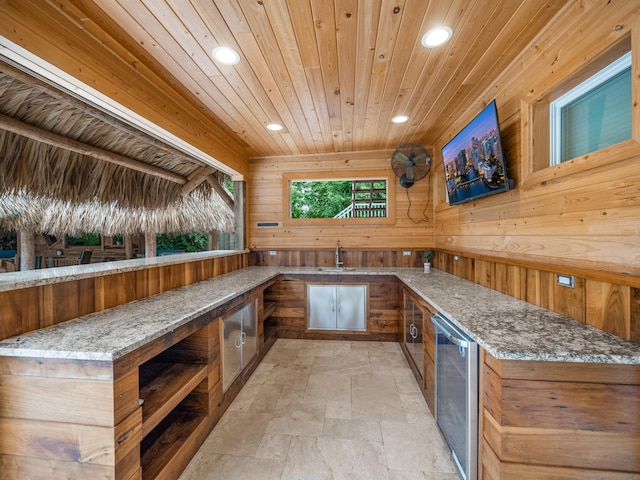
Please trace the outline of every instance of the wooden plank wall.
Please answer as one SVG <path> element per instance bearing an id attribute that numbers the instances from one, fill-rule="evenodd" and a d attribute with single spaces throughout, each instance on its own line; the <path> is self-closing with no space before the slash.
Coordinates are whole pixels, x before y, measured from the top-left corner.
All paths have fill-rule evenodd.
<path id="1" fill-rule="evenodd" d="M 246 267 L 249 263 L 249 256 L 246 252 L 240 254 L 157 267 L 97 277 L 9 291 L 0 293 L 0 340 L 38 329 L 54 325 L 61 322 L 144 298 Z"/>
<path id="2" fill-rule="evenodd" d="M 620 2 L 570 2 L 507 69 L 494 73 L 496 78 L 491 90 L 468 97 L 460 104 L 468 106 L 454 119 L 444 122 L 431 140 L 436 147 L 434 185 L 436 212 L 435 248 L 504 258 L 516 258 L 548 264 L 579 266 L 592 270 L 623 273 L 636 277 L 640 275 L 640 171 L 637 167 L 640 157 L 640 126 L 638 112 L 638 74 L 640 0 Z M 631 41 L 634 69 L 633 140 L 561 165 L 531 172 L 532 164 L 549 164 L 548 152 L 537 154 L 545 158 L 532 158 L 529 149 L 540 137 L 533 137 L 527 111 L 536 100 L 553 91 L 593 61 L 620 43 Z M 516 190 L 450 208 L 445 200 L 445 184 L 442 169 L 440 148 L 490 101 L 496 99 L 510 177 L 515 179 Z"/>
<path id="3" fill-rule="evenodd" d="M 430 175 L 417 182 L 408 190 L 401 187 L 391 169 L 390 161 L 393 150 L 371 152 L 357 152 L 287 157 L 273 157 L 251 160 L 249 165 L 248 194 L 248 244 L 252 250 L 276 249 L 285 247 L 289 249 L 333 248 L 339 240 L 342 247 L 353 249 L 421 249 L 431 247 L 434 229 L 432 200 L 427 207 L 427 200 L 430 196 Z M 285 226 L 289 212 L 283 209 L 283 174 L 308 174 L 308 179 L 315 179 L 314 175 L 332 172 L 339 178 L 350 179 L 351 171 L 366 171 L 370 177 L 389 178 L 389 186 L 395 189 L 395 222 L 386 224 L 375 224 L 375 220 L 368 224 L 338 225 L 303 225 Z M 277 227 L 257 227 L 262 222 L 278 222 Z M 426 220 L 423 215 L 426 206 Z M 411 204 L 408 216 L 409 200 Z"/>
<path id="4" fill-rule="evenodd" d="M 251 265 L 264 266 L 325 267 L 335 266 L 335 247 L 328 249 L 299 249 L 255 250 L 250 252 L 250 259 Z M 422 256 L 422 251 L 409 250 L 368 250 L 345 248 L 340 247 L 340 259 L 343 263 L 341 267 L 422 267 L 423 263 Z M 411 255 L 404 255 L 405 251 L 409 251 Z M 275 252 L 275 255 L 270 255 L 270 252 Z"/>

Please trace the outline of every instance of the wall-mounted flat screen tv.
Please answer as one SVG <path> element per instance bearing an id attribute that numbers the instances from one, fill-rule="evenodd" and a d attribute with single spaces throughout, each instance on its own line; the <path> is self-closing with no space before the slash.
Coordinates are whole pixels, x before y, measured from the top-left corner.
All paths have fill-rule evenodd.
<path id="1" fill-rule="evenodd" d="M 495 100 L 490 103 L 463 129 L 442 148 L 448 199 L 451 206 L 508 190 L 509 185 L 498 120 Z"/>

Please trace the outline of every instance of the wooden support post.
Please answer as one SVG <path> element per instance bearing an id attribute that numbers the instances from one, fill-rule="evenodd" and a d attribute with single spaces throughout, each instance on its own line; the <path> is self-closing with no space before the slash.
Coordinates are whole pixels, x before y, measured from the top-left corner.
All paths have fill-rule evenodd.
<path id="1" fill-rule="evenodd" d="M 20 243 L 20 249 L 18 252 L 20 259 L 20 269 L 22 271 L 35 269 L 35 236 L 33 231 L 24 229 L 19 231 Z"/>
<path id="2" fill-rule="evenodd" d="M 234 239 L 235 237 L 234 248 L 237 250 L 245 250 L 246 228 L 246 224 L 245 220 L 246 216 L 246 196 L 245 181 L 234 181 Z"/>
<path id="3" fill-rule="evenodd" d="M 144 234 L 145 238 L 145 257 L 149 258 L 156 257 L 157 252 L 156 249 L 156 234 L 153 232 L 148 232 Z"/>
<path id="4" fill-rule="evenodd" d="M 217 250 L 219 247 L 219 236 L 220 236 L 218 231 L 214 231 L 209 233 L 208 240 L 208 249 L 211 250 Z"/>
<path id="5" fill-rule="evenodd" d="M 131 235 L 123 235 L 123 238 L 125 250 L 125 259 L 129 259 L 133 258 L 133 240 Z"/>

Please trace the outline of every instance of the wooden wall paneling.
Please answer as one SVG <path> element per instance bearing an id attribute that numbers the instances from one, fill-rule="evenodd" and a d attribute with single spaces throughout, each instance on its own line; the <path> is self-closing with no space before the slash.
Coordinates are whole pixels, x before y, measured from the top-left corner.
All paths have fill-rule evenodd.
<path id="1" fill-rule="evenodd" d="M 95 302 L 96 299 L 95 294 L 95 282 L 93 278 L 79 280 L 76 282 L 78 287 L 78 316 L 84 316 L 96 311 Z M 139 299 L 138 295 L 136 295 Z"/>
<path id="2" fill-rule="evenodd" d="M 29 331 L 39 328 L 39 313 L 40 297 L 42 293 L 41 288 L 36 287 L 3 292 L 0 292 L 0 304 L 3 306 L 0 309 L 0 338 L 5 339 Z"/>
<path id="3" fill-rule="evenodd" d="M 405 190 L 399 185 L 395 175 L 389 173 L 389 163 L 393 150 L 372 151 L 286 157 L 269 157 L 250 160 L 249 191 L 249 244 L 253 250 L 286 248 L 291 249 L 332 248 L 339 239 L 343 248 L 359 250 L 412 249 L 426 248 L 432 245 L 433 216 L 430 205 L 426 215 L 432 220 L 428 223 L 414 224 L 407 215 L 409 204 Z M 284 226 L 283 221 L 288 221 L 282 205 L 285 201 L 282 187 L 284 173 L 298 176 L 308 174 L 309 179 L 332 172 L 336 177 L 353 175 L 357 171 L 366 171 L 368 176 L 388 178 L 390 193 L 395 196 L 395 201 L 388 207 L 395 212 L 395 223 L 383 224 L 374 220 L 367 222 L 361 219 L 355 219 L 354 224 L 344 223 L 340 225 L 325 224 L 316 226 Z M 413 207 L 409 214 L 415 219 L 421 219 L 421 213 L 426 203 L 431 175 L 411 188 L 410 197 Z M 256 226 L 260 222 L 278 222 L 279 226 L 266 228 Z"/>
<path id="4" fill-rule="evenodd" d="M 160 272 L 160 292 L 164 292 L 178 288 L 186 284 L 185 269 L 185 263 L 180 263 L 178 264 L 172 264 L 161 267 Z"/>
<path id="5" fill-rule="evenodd" d="M 137 299 L 136 272 L 123 272 L 123 273 L 98 277 L 95 278 L 96 311 L 100 311 L 127 303 Z"/>
<path id="6" fill-rule="evenodd" d="M 475 277 L 475 262 L 473 258 L 459 256 L 457 261 L 454 257 L 454 265 L 453 274 L 459 277 L 472 281 L 474 281 Z"/>
<path id="7" fill-rule="evenodd" d="M 631 291 L 630 287 L 617 285 L 591 280 L 586 280 L 586 323 L 602 330 L 606 331 L 623 338 L 630 339 L 631 335 Z"/>
<path id="8" fill-rule="evenodd" d="M 496 262 L 492 288 L 513 297 L 523 299 L 526 293 L 526 270 L 518 266 Z"/>
<path id="9" fill-rule="evenodd" d="M 474 271 L 475 275 L 473 280 L 474 282 L 486 287 L 491 288 L 492 283 L 495 275 L 494 268 L 494 263 L 485 260 L 475 259 Z"/>
<path id="10" fill-rule="evenodd" d="M 640 289 L 632 288 L 631 291 L 631 301 L 630 324 L 630 340 L 640 344 Z"/>
<path id="11" fill-rule="evenodd" d="M 586 290 L 585 286 L 586 282 L 584 278 L 574 277 L 574 287 L 572 288 L 563 286 L 558 284 L 556 275 L 550 275 L 550 296 L 552 303 L 549 309 L 575 319 L 582 323 L 585 323 L 585 298 Z"/>
<path id="12" fill-rule="evenodd" d="M 54 325 L 60 322 L 74 318 L 79 317 L 79 298 L 80 292 L 78 286 L 79 281 L 72 281 L 46 285 L 41 287 L 41 303 L 39 307 L 40 312 L 39 319 L 39 327 L 42 328 Z"/>

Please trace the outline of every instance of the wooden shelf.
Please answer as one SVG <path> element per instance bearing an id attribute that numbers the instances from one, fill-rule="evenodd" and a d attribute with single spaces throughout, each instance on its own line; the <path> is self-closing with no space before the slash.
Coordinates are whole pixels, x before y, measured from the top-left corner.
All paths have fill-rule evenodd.
<path id="1" fill-rule="evenodd" d="M 148 437 L 143 439 L 141 446 L 141 456 L 142 476 L 143 480 L 161 478 L 167 478 L 168 472 L 176 470 L 175 460 L 182 458 L 183 448 L 189 448 L 191 442 L 194 442 L 192 434 L 205 419 L 205 415 L 196 415 L 191 412 L 186 412 L 176 409 L 169 414 L 151 433 Z"/>
<path id="2" fill-rule="evenodd" d="M 168 363 L 158 362 L 148 362 L 140 367 L 140 398 L 144 400 L 142 407 L 143 422 L 142 429 L 142 437 L 146 436 L 201 382 L 207 377 L 207 366 L 200 364 Z"/>
<path id="3" fill-rule="evenodd" d="M 264 309 L 263 320 L 266 319 L 274 313 L 277 307 L 277 303 L 275 302 L 265 302 L 264 305 Z"/>

